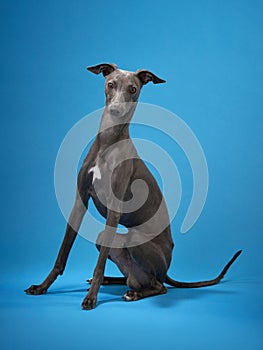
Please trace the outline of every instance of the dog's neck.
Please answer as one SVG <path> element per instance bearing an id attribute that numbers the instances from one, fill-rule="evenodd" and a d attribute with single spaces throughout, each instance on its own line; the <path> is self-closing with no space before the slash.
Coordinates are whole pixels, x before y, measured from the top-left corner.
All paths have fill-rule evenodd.
<path id="1" fill-rule="evenodd" d="M 130 139 L 129 130 L 129 126 L 135 109 L 125 116 L 123 117 L 115 117 L 111 115 L 108 111 L 106 106 L 103 112 L 101 121 L 99 129 L 97 136 L 97 140 L 101 149 L 118 142 L 125 139 Z"/>

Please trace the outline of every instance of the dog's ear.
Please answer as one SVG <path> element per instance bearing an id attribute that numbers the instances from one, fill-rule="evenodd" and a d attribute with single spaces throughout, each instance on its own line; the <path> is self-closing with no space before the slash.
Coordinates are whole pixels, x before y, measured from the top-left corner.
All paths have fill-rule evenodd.
<path id="1" fill-rule="evenodd" d="M 139 78 L 143 85 L 144 85 L 151 81 L 155 84 L 163 83 L 167 82 L 166 81 L 158 77 L 151 72 L 147 70 L 139 70 L 135 73 L 138 78 Z"/>
<path id="2" fill-rule="evenodd" d="M 103 73 L 104 78 L 105 77 L 117 69 L 117 66 L 114 64 L 103 63 L 95 66 L 87 67 L 88 68 L 86 69 L 95 74 L 98 74 Z"/>

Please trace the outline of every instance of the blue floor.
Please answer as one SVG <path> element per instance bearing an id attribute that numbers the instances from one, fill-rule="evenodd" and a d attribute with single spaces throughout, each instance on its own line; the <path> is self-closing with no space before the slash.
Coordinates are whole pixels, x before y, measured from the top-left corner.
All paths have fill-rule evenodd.
<path id="1" fill-rule="evenodd" d="M 32 282 L 32 276 L 29 280 L 25 275 L 13 275 L 11 279 L 4 274 L 1 279 L 0 292 L 1 318 L 1 349 L 79 349 L 83 348 L 100 349 L 130 349 L 146 347 L 153 349 L 163 348 L 192 349 L 245 349 L 262 350 L 263 346 L 262 325 L 262 284 L 254 278 L 247 278 L 233 269 L 224 281 L 216 286 L 200 289 L 193 289 L 189 290 L 169 288 L 168 294 L 130 303 L 122 301 L 121 297 L 126 290 L 126 286 L 102 286 L 99 295 L 97 308 L 91 311 L 82 311 L 80 305 L 88 287 L 81 273 L 76 272 L 71 279 L 67 273 L 52 286 L 48 294 L 41 296 L 26 296 L 22 290 Z"/>

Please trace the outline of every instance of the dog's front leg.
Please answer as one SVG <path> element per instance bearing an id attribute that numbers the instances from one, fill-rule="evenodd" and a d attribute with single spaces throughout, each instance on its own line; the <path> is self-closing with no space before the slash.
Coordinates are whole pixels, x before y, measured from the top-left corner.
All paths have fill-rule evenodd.
<path id="1" fill-rule="evenodd" d="M 41 284 L 37 285 L 33 285 L 24 291 L 31 295 L 38 295 L 46 293 L 48 289 L 58 276 L 63 274 L 70 251 L 77 235 L 78 230 L 87 209 L 87 204 L 89 197 L 88 191 L 83 197 L 85 202 L 77 193 L 76 200 L 69 219 L 66 230 L 64 238 L 62 243 L 55 263 L 53 268 L 49 274 L 46 278 Z"/>
<path id="2" fill-rule="evenodd" d="M 126 156 L 127 161 L 121 164 L 113 173 L 109 179 L 110 181 L 112 192 L 108 197 L 107 206 L 107 213 L 106 226 L 102 236 L 99 241 L 100 249 L 99 257 L 94 272 L 90 289 L 82 304 L 82 308 L 86 310 L 93 309 L 96 305 L 98 291 L 100 286 L 103 281 L 106 262 L 115 237 L 117 228 L 121 215 L 123 212 L 123 200 L 128 187 L 130 186 L 131 176 L 133 172 L 133 159 Z"/>
<path id="3" fill-rule="evenodd" d="M 108 212 L 105 231 L 103 233 L 103 239 L 100 243 L 101 246 L 99 256 L 94 272 L 92 280 L 91 286 L 87 295 L 83 301 L 82 306 L 83 309 L 88 310 L 95 308 L 97 299 L 97 295 L 101 284 L 103 281 L 106 262 L 109 254 L 110 248 L 115 236 L 117 227 L 120 217 L 120 213 L 108 209 Z"/>

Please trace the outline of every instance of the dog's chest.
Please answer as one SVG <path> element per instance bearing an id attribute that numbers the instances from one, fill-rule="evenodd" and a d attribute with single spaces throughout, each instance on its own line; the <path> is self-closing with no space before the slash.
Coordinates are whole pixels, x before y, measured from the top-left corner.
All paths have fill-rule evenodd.
<path id="1" fill-rule="evenodd" d="M 110 180 L 112 171 L 113 171 L 111 164 L 100 157 L 98 157 L 95 162 L 95 163 L 87 172 L 92 174 L 92 185 L 97 187 L 97 191 L 99 187 L 100 189 L 105 191 L 108 186 L 108 184 Z"/>
<path id="2" fill-rule="evenodd" d="M 132 159 L 138 157 L 137 153 L 130 139 L 119 141 L 116 144 L 109 146 L 107 150 L 103 150 L 103 152 L 99 152 L 92 166 L 88 171 L 88 173 L 92 173 L 92 185 L 99 184 L 100 187 L 104 187 L 104 190 L 106 190 L 110 183 L 112 177 L 113 171 L 117 177 L 116 172 L 121 172 L 122 170 L 121 164 L 128 159 Z"/>
<path id="3" fill-rule="evenodd" d="M 99 167 L 96 163 L 95 166 L 91 167 L 93 168 L 89 168 L 91 169 L 87 172 L 90 173 L 92 172 L 93 173 L 92 184 L 93 184 L 96 179 L 99 180 L 101 180 L 102 176 L 101 177 L 101 172 Z"/>

